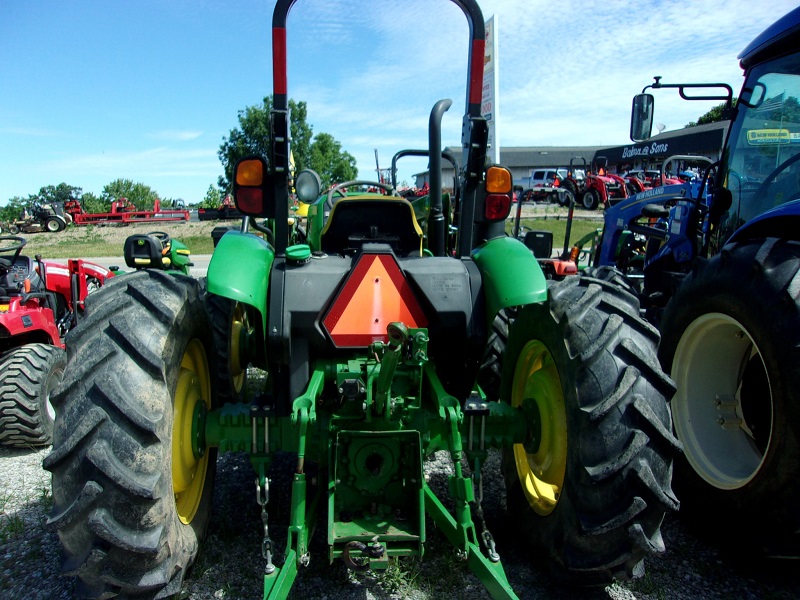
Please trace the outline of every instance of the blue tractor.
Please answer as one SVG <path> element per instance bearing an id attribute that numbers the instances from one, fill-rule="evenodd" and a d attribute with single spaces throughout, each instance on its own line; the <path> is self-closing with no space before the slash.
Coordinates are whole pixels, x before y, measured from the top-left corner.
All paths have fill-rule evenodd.
<path id="1" fill-rule="evenodd" d="M 730 124 L 720 161 L 704 168 L 700 180 L 644 191 L 606 210 L 604 230 L 597 235 L 588 274 L 624 282 L 640 299 L 643 312 L 661 330 L 660 360 L 678 387 L 672 405 L 675 432 L 684 445 L 684 458 L 676 464 L 675 485 L 685 511 L 722 531 L 735 532 L 736 538 L 770 553 L 795 552 L 795 533 L 800 525 L 800 279 L 800 7 L 768 27 L 739 56 L 746 78 L 734 108 L 730 88 L 722 84 L 662 84 L 659 77 L 632 101 L 631 140 L 648 140 L 653 122 L 654 96 L 647 89 L 677 88 L 684 99 L 725 99 L 730 112 Z M 698 87 L 727 87 L 722 96 L 695 96 Z"/>

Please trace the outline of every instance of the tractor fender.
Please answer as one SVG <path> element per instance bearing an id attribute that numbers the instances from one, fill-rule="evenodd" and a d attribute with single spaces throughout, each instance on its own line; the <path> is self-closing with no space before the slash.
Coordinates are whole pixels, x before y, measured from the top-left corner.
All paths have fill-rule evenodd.
<path id="1" fill-rule="evenodd" d="M 0 317 L 0 338 L 12 338 L 25 339 L 27 343 L 44 343 L 62 348 L 66 347 L 60 336 L 52 310 L 43 306 L 34 300 L 30 300 L 30 305 L 23 304 L 20 297 L 11 297 L 9 304 L 4 305 Z"/>
<path id="2" fill-rule="evenodd" d="M 520 241 L 511 237 L 501 237 L 487 241 L 472 252 L 472 258 L 481 273 L 485 299 L 486 299 L 488 324 L 491 324 L 500 310 L 508 307 L 543 302 L 547 300 L 547 282 L 542 270 L 532 252 Z"/>
<path id="3" fill-rule="evenodd" d="M 230 231 L 221 237 L 211 259 L 207 273 L 207 289 L 210 293 L 249 305 L 259 311 L 262 322 L 262 332 L 266 331 L 266 309 L 269 274 L 275 257 L 274 250 L 265 240 L 252 234 L 235 231 Z"/>
<path id="4" fill-rule="evenodd" d="M 778 206 L 759 215 L 735 231 L 725 243 L 740 242 L 750 239 L 758 239 L 770 237 L 795 240 L 800 241 L 800 199 Z"/>

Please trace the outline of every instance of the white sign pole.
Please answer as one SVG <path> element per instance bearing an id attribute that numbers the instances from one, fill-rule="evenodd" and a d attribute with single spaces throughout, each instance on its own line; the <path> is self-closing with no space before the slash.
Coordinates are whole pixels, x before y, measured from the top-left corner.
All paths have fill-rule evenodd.
<path id="1" fill-rule="evenodd" d="M 488 155 L 494 163 L 500 164 L 500 144 L 497 125 L 499 114 L 499 75 L 497 18 L 495 14 L 485 23 L 486 29 L 486 37 L 484 63 L 484 74 L 482 92 L 482 106 L 481 111 L 482 115 L 487 121 L 489 132 L 489 142 Z"/>

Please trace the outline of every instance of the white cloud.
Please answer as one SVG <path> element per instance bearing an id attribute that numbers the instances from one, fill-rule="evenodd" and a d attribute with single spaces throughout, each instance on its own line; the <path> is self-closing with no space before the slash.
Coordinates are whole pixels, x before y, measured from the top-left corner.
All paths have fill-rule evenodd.
<path id="1" fill-rule="evenodd" d="M 81 175 L 103 174 L 111 178 L 121 177 L 145 180 L 150 177 L 156 177 L 170 175 L 206 175 L 210 172 L 213 176 L 221 170 L 219 161 L 215 149 L 177 150 L 165 147 L 158 147 L 140 151 L 114 151 L 70 156 L 49 161 L 43 166 L 57 172 L 65 172 Z"/>
<path id="2" fill-rule="evenodd" d="M 166 141 L 192 141 L 202 136 L 204 132 L 197 130 L 162 130 L 154 132 L 148 134 L 147 137 L 151 139 Z"/>

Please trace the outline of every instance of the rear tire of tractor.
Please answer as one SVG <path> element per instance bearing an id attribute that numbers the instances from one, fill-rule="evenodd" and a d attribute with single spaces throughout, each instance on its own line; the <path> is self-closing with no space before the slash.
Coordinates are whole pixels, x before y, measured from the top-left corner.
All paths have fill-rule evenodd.
<path id="1" fill-rule="evenodd" d="M 515 307 L 510 307 L 500 311 L 494 319 L 478 375 L 477 382 L 489 401 L 498 401 L 500 397 L 503 363 L 503 354 L 507 345 L 510 326 L 516 315 L 517 311 Z"/>
<path id="2" fill-rule="evenodd" d="M 182 579 L 195 559 L 210 517 L 217 450 L 201 447 L 195 452 L 192 433 L 197 416 L 213 408 L 215 381 L 207 363 L 211 348 L 211 331 L 197 280 L 149 269 L 126 275 L 117 285 L 105 286 L 87 297 L 89 307 L 85 320 L 67 335 L 68 361 L 65 378 L 54 397 L 56 412 L 53 450 L 43 463 L 52 474 L 53 507 L 48 525 L 58 531 L 63 551 L 62 571 L 78 577 L 77 595 L 90 598 L 163 598 L 179 593 Z"/>
<path id="3" fill-rule="evenodd" d="M 583 276 L 598 279 L 612 284 L 630 294 L 638 300 L 640 296 L 640 291 L 637 285 L 628 278 L 625 274 L 615 267 L 607 266 L 599 266 L 597 267 L 587 267 L 582 273 Z"/>
<path id="4" fill-rule="evenodd" d="M 502 400 L 521 407 L 531 431 L 527 441 L 503 452 L 503 469 L 509 509 L 535 551 L 558 580 L 577 585 L 596 585 L 641 576 L 645 556 L 665 550 L 660 530 L 665 513 L 679 508 L 670 486 L 673 456 L 680 445 L 671 433 L 671 421 L 667 398 L 675 391 L 671 381 L 661 370 L 656 354 L 659 333 L 639 317 L 636 299 L 610 285 L 590 278 L 574 277 L 550 284 L 550 303 L 522 307 L 511 328 L 503 367 Z"/>
<path id="5" fill-rule="evenodd" d="M 242 356 L 239 341 L 249 327 L 249 322 L 245 308 L 242 304 L 229 299 L 209 293 L 205 297 L 206 306 L 212 329 L 214 341 L 214 360 L 219 386 L 218 401 L 220 405 L 229 402 L 240 403 L 246 398 L 247 377 L 247 365 L 242 363 Z"/>
<path id="6" fill-rule="evenodd" d="M 62 380 L 66 363 L 66 353 L 62 348 L 46 344 L 37 343 L 21 346 L 5 354 L 0 362 L 0 444 L 15 447 L 43 446 L 51 443 L 53 431 L 54 413 L 50 400 L 51 393 Z"/>
<path id="7" fill-rule="evenodd" d="M 581 199 L 583 206 L 586 210 L 594 210 L 598 207 L 600 200 L 599 195 L 596 190 L 592 189 L 587 189 L 582 195 Z"/>
<path id="8" fill-rule="evenodd" d="M 796 532 L 800 526 L 800 437 L 800 371 L 797 364 L 800 345 L 800 306 L 796 291 L 800 285 L 800 242 L 770 238 L 730 244 L 714 257 L 696 264 L 667 306 L 662 321 L 663 341 L 660 353 L 662 364 L 674 377 L 678 390 L 672 403 L 676 435 L 684 443 L 684 456 L 676 464 L 675 486 L 689 516 L 704 528 L 733 538 L 736 551 L 783 553 L 784 544 L 796 545 Z"/>

